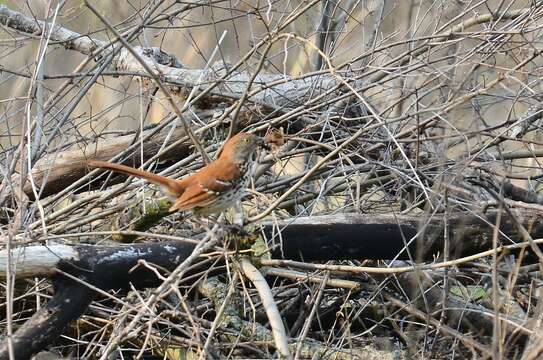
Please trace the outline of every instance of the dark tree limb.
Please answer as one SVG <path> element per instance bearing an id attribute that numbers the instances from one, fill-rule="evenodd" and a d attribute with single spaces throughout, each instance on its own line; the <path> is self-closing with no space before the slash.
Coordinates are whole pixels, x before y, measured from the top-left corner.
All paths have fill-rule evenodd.
<path id="1" fill-rule="evenodd" d="M 422 253 L 421 260 L 429 260 L 443 249 L 443 229 L 446 219 L 441 215 L 428 219 L 422 216 L 407 216 L 343 214 L 331 216 L 312 217 L 280 222 L 282 242 L 276 241 L 277 224 L 262 224 L 262 230 L 268 240 L 278 244 L 272 248 L 272 257 L 308 261 L 351 259 L 391 259 L 400 254 L 399 258 L 409 258 L 408 253 L 402 250 L 405 242 L 414 239 L 409 247 L 411 254 Z M 146 267 L 137 265 L 143 260 L 161 269 L 172 270 L 191 254 L 196 245 L 194 241 L 187 240 L 112 246 L 81 245 L 70 247 L 65 245 L 29 247 L 22 251 L 15 249 L 12 258 L 19 259 L 16 267 L 18 274 L 26 276 L 51 276 L 57 268 L 91 285 L 103 290 L 127 288 L 130 283 L 138 288 L 154 287 L 162 283 L 155 273 Z M 15 334 L 14 340 L 23 352 L 16 352 L 18 359 L 25 359 L 26 355 L 40 350 L 51 341 L 74 319 L 81 315 L 90 301 L 92 290 L 81 284 L 74 284 L 72 280 L 55 275 L 55 294 L 47 307 L 37 313 Z M 469 255 L 492 248 L 493 227 L 498 213 L 494 211 L 478 218 L 472 213 L 461 213 L 449 216 L 446 220 L 451 233 L 451 257 Z M 540 220 L 540 215 L 532 210 L 519 210 L 511 212 L 530 232 L 533 238 L 543 237 L 543 224 Z M 503 213 L 500 226 L 502 242 L 507 243 L 522 241 L 510 215 Z M 0 254 L 0 269 L 5 274 L 6 254 L 4 250 Z M 0 349 L 0 360 L 8 357 L 5 343 Z M 44 335 L 40 337 L 34 335 L 36 330 L 41 328 Z M 61 299 L 66 299 L 66 292 L 70 292 L 69 303 L 63 303 Z M 191 271 L 196 272 L 204 268 L 196 266 Z"/>
<path id="2" fill-rule="evenodd" d="M 464 213 L 453 214 L 446 219 L 441 213 L 430 218 L 426 215 L 419 216 L 380 214 L 341 214 L 300 218 L 294 220 L 284 220 L 274 224 L 265 224 L 263 230 L 267 239 L 277 245 L 272 250 L 273 257 L 301 261 L 320 261 L 350 259 L 397 259 L 423 261 L 432 260 L 435 254 L 442 253 L 444 246 L 444 228 L 446 220 L 450 233 L 452 258 L 472 255 L 492 248 L 493 225 L 496 221 L 498 215 L 497 211 L 490 211 L 486 214 Z M 543 225 L 540 214 L 533 210 L 518 210 L 513 212 L 518 221 L 526 227 L 533 238 L 543 237 Z M 503 213 L 500 226 L 500 239 L 505 244 L 522 241 L 514 221 L 509 215 Z M 408 252 L 404 247 L 409 241 Z"/>
<path id="3" fill-rule="evenodd" d="M 55 294 L 47 304 L 39 309 L 36 313 L 20 327 L 12 337 L 13 351 L 17 360 L 24 360 L 41 351 L 52 341 L 58 337 L 69 323 L 78 318 L 83 314 L 92 300 L 92 290 L 86 286 L 71 280 L 57 277 L 53 283 Z M 9 356 L 7 344 L 6 340 L 0 346 L 0 360 L 8 360 Z"/>
<path id="4" fill-rule="evenodd" d="M 138 266 L 139 261 L 144 260 L 160 269 L 172 270 L 192 253 L 195 244 L 191 242 L 176 241 L 165 243 L 149 243 L 115 247 L 84 245 L 75 246 L 68 252 L 65 245 L 48 247 L 44 252 L 34 248 L 33 255 L 40 253 L 42 260 L 47 252 L 51 259 L 57 259 L 55 267 L 83 281 L 78 282 L 60 274 L 54 275 L 54 294 L 50 301 L 19 328 L 12 338 L 16 359 L 25 360 L 42 350 L 59 336 L 68 325 L 83 314 L 92 300 L 95 293 L 86 283 L 104 290 L 126 288 L 131 284 L 138 288 L 158 286 L 162 282 L 153 271 L 143 266 Z M 5 340 L 0 346 L 0 360 L 9 359 L 7 343 Z M 50 274 L 54 272 L 54 268 L 36 267 L 36 261 L 32 260 L 34 270 L 40 269 Z M 23 258 L 20 266 L 24 269 L 28 263 Z M 195 267 L 192 271 L 197 271 L 200 267 Z M 27 271 L 22 273 L 31 276 Z"/>
<path id="5" fill-rule="evenodd" d="M 317 261 L 352 259 L 409 259 L 408 253 L 403 249 L 406 242 L 410 242 L 408 249 L 411 254 L 417 254 L 422 250 L 422 257 L 418 261 L 434 260 L 436 254 L 441 253 L 444 245 L 444 226 L 446 220 L 451 242 L 451 258 L 469 256 L 492 248 L 492 237 L 498 213 L 494 210 L 479 216 L 469 212 L 452 214 L 446 218 L 441 214 L 429 219 L 423 216 L 379 214 L 375 215 L 355 214 L 341 214 L 301 218 L 258 224 L 271 247 L 272 257 L 278 259 Z M 191 253 L 194 246 L 194 240 L 186 240 L 113 246 L 78 245 L 73 247 L 64 245 L 26 247 L 12 250 L 12 258 L 17 259 L 17 277 L 51 276 L 53 267 L 57 267 L 76 276 L 82 275 L 91 284 L 111 288 L 128 281 L 136 283 L 141 282 L 141 286 L 152 286 L 144 281 L 145 275 L 140 279 L 134 273 L 125 275 L 114 281 L 115 277 L 109 277 L 110 287 L 98 280 L 101 273 L 112 271 L 119 273 L 127 272 L 141 259 L 169 269 Z M 543 237 L 543 224 L 539 212 L 529 209 L 518 209 L 510 212 L 529 232 L 534 239 Z M 503 212 L 500 225 L 500 239 L 504 245 L 523 241 L 511 216 Z M 0 277 L 5 274 L 7 253 L 0 250 Z M 62 264 L 56 264 L 61 258 Z M 81 274 L 75 273 L 78 268 Z"/>
<path id="6" fill-rule="evenodd" d="M 528 203 L 533 203 L 543 205 L 543 197 L 537 193 L 514 185 L 508 181 L 503 182 L 503 189 L 505 197 L 516 201 L 520 201 Z"/>

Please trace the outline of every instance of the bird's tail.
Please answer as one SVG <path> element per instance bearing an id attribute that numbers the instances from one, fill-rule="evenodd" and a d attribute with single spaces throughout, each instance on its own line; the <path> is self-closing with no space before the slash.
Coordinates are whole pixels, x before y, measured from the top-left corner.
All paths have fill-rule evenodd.
<path id="1" fill-rule="evenodd" d="M 168 194 L 178 198 L 185 190 L 185 187 L 181 185 L 179 181 L 145 171 L 123 165 L 107 162 L 95 160 L 90 160 L 86 163 L 91 167 L 100 168 L 144 179 L 149 182 L 157 185 Z"/>

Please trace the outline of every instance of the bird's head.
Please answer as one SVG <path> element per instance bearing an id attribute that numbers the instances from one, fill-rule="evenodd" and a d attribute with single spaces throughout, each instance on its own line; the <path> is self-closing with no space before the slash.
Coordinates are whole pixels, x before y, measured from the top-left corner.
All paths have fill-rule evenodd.
<path id="1" fill-rule="evenodd" d="M 255 153 L 258 148 L 269 148 L 268 144 L 260 137 L 253 134 L 241 132 L 235 135 L 226 142 L 222 151 L 219 157 L 222 158 L 227 157 L 235 163 L 242 164 L 252 160 Z"/>

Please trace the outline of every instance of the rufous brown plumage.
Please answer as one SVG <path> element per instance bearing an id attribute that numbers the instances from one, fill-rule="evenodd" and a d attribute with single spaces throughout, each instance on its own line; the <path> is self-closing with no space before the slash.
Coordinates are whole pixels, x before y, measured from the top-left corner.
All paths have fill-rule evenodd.
<path id="1" fill-rule="evenodd" d="M 141 178 L 159 186 L 165 193 L 176 200 L 169 211 L 185 211 L 190 210 L 198 216 L 205 216 L 215 213 L 220 213 L 240 201 L 244 191 L 249 184 L 255 152 L 259 147 L 268 147 L 263 139 L 255 135 L 247 133 L 238 133 L 226 142 L 218 158 L 195 173 L 180 180 L 173 179 L 123 165 L 89 159 L 88 166 L 101 168 Z"/>

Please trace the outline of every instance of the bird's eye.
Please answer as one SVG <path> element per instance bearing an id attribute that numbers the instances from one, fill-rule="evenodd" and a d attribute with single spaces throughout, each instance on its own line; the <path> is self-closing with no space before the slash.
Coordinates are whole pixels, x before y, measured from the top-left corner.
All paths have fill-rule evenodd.
<path id="1" fill-rule="evenodd" d="M 244 142 L 248 143 L 249 142 L 249 138 L 244 138 Z"/>

